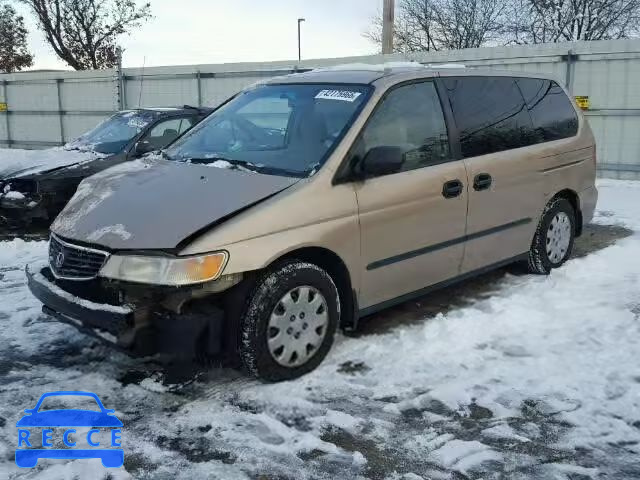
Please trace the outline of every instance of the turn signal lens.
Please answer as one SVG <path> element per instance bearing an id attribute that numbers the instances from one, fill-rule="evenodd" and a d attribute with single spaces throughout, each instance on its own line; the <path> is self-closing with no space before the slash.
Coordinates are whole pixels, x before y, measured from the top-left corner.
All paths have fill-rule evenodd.
<path id="1" fill-rule="evenodd" d="M 173 280 L 172 284 L 178 284 L 180 285 L 192 283 L 197 283 L 214 279 L 218 277 L 222 270 L 226 261 L 226 255 L 221 253 L 212 254 L 212 255 L 193 257 L 179 261 L 175 261 L 171 263 L 167 277 Z"/>

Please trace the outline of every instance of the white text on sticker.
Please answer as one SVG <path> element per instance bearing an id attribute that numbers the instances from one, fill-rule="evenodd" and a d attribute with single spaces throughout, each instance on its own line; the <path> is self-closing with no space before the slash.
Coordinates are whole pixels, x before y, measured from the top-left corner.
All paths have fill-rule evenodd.
<path id="1" fill-rule="evenodd" d="M 339 100 L 343 101 L 352 102 L 356 100 L 361 94 L 361 92 L 357 92 L 345 90 L 321 90 L 316 96 L 315 98 L 318 99 Z"/>

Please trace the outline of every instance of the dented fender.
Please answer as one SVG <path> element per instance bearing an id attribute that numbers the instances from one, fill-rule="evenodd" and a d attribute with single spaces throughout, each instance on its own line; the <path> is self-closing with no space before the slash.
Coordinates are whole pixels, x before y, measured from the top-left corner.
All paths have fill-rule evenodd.
<path id="1" fill-rule="evenodd" d="M 323 187 L 321 182 L 308 179 L 251 209 L 241 213 L 201 235 L 181 250 L 180 255 L 189 255 L 225 249 L 230 255 L 223 274 L 242 273 L 264 269 L 280 258 L 300 249 L 312 247 L 326 249 L 340 257 L 349 272 L 353 288 L 359 289 L 360 279 L 360 235 L 357 203 L 352 185 L 335 185 L 331 202 L 324 202 L 321 193 Z"/>

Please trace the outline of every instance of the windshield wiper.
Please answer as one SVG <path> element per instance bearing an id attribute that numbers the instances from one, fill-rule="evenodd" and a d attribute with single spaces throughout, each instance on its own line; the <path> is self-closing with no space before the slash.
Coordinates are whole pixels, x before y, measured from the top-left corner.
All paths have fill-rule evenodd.
<path id="1" fill-rule="evenodd" d="M 258 165 L 244 160 L 232 159 L 221 156 L 211 156 L 209 157 L 190 157 L 182 158 L 177 161 L 196 164 L 209 164 L 217 162 L 227 162 L 229 165 L 228 169 L 251 171 L 258 173 L 270 175 L 296 177 L 301 178 L 305 176 L 304 172 L 289 170 L 282 168 L 274 167 L 263 165 Z"/>

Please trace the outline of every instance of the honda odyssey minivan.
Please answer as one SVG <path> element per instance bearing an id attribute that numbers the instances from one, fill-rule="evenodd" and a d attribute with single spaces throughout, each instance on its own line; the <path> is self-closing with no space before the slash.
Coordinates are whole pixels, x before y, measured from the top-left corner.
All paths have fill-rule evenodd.
<path id="1" fill-rule="evenodd" d="M 396 68 L 373 67 L 369 69 L 319 70 L 277 78 L 239 93 L 170 146 L 162 155 L 122 164 L 86 179 L 51 227 L 48 264 L 27 266 L 30 289 L 43 303 L 45 312 L 117 347 L 142 355 L 158 353 L 194 358 L 225 353 L 236 357 L 249 373 L 269 382 L 295 378 L 317 367 L 330 350 L 337 328 L 355 329 L 360 318 L 384 308 L 512 262 L 527 261 L 531 273 L 546 274 L 569 259 L 575 238 L 592 218 L 596 202 L 594 140 L 589 126 L 559 83 L 540 75 L 464 69 Z"/>

